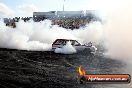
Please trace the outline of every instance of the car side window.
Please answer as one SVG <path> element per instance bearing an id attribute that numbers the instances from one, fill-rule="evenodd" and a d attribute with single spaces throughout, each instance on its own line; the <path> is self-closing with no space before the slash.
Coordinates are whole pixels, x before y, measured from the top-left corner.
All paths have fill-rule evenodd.
<path id="1" fill-rule="evenodd" d="M 54 43 L 57 44 L 62 44 L 64 42 L 62 40 L 58 40 Z"/>
<path id="2" fill-rule="evenodd" d="M 80 42 L 79 44 L 76 40 L 74 43 L 75 46 L 80 45 Z"/>
<path id="3" fill-rule="evenodd" d="M 63 41 L 63 45 L 66 45 L 67 41 Z"/>
<path id="4" fill-rule="evenodd" d="M 75 43 L 75 41 L 71 40 L 70 39 L 71 45 L 74 45 Z"/>

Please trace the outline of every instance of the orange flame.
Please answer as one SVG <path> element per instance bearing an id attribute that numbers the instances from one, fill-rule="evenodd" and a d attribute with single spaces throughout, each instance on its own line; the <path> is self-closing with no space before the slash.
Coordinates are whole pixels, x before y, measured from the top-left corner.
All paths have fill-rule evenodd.
<path id="1" fill-rule="evenodd" d="M 82 66 L 79 67 L 79 72 L 80 76 L 84 76 L 86 73 L 84 69 L 83 70 Z"/>

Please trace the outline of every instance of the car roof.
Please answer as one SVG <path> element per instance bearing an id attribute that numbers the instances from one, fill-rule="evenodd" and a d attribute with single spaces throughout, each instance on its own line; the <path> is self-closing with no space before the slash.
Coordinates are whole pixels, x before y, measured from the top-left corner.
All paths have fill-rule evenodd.
<path id="1" fill-rule="evenodd" d="M 59 40 L 63 40 L 66 41 L 64 40 L 69 41 L 75 41 L 77 40 L 69 39 L 56 39 L 56 41 Z"/>

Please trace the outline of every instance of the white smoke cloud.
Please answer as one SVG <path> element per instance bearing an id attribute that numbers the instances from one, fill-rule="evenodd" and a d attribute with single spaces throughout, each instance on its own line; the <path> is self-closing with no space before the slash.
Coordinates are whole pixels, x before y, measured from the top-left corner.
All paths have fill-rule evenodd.
<path id="1" fill-rule="evenodd" d="M 98 32 L 102 32 L 101 31 L 97 29 L 99 28 L 93 27 L 93 26 L 98 24 L 99 26 L 98 22 L 92 23 L 87 26 L 87 27 L 76 30 L 72 30 L 59 27 L 56 25 L 51 25 L 51 21 L 47 20 L 40 22 L 35 22 L 31 21 L 24 23 L 26 22 L 21 21 L 16 24 L 17 27 L 15 29 L 7 27 L 1 22 L 2 24 L 0 26 L 0 47 L 9 48 L 19 49 L 26 50 L 39 50 L 46 51 L 51 49 L 51 46 L 54 40 L 62 38 L 67 39 L 73 39 L 80 40 L 81 42 L 97 41 L 99 40 L 101 36 L 99 36 L 97 37 Z M 92 31 L 93 30 L 95 31 Z"/>
<path id="2" fill-rule="evenodd" d="M 131 25 L 132 21 L 132 5 L 131 7 L 132 1 L 130 0 L 121 0 L 116 3 L 112 2 L 116 5 L 113 5 L 109 3 L 113 9 L 106 11 L 104 10 L 104 12 L 106 15 L 107 21 L 103 26 L 103 32 L 105 40 L 107 44 L 106 48 L 107 48 L 108 52 L 107 50 L 106 56 L 107 55 L 115 59 L 117 59 L 128 62 L 132 62 L 132 53 L 131 55 L 132 49 L 132 23 Z M 106 5 L 103 7 L 106 9 L 107 7 L 107 5 Z M 106 6 L 106 8 L 105 7 Z"/>
<path id="3" fill-rule="evenodd" d="M 14 15 L 14 11 L 7 6 L 3 3 L 0 3 L 0 16 L 5 17 L 9 16 L 13 16 Z"/>
<path id="4" fill-rule="evenodd" d="M 76 53 L 76 49 L 71 45 L 71 42 L 68 42 L 66 45 L 61 48 L 57 48 L 55 49 L 55 53 L 70 54 L 72 54 Z"/>
<path id="5" fill-rule="evenodd" d="M 0 27 L 1 28 L 0 31 L 0 38 L 1 36 L 0 41 L 1 41 L 0 43 L 0 47 L 5 48 L 21 49 L 24 50 L 33 50 L 38 51 L 43 50 L 41 51 L 49 50 L 51 49 L 51 45 L 50 45 L 46 43 L 39 42 L 39 40 L 37 41 L 33 41 L 35 40 L 30 41 L 30 37 L 34 31 L 33 30 L 33 24 L 31 23 L 25 23 L 21 21 L 19 22 L 21 23 L 16 24 L 17 26 L 17 28 L 15 29 L 3 26 L 5 25 L 3 24 L 1 24 Z"/>
<path id="6" fill-rule="evenodd" d="M 90 0 L 92 1 L 87 1 L 85 2 L 89 5 L 85 8 L 92 10 L 98 10 L 99 14 L 100 12 L 100 17 L 102 17 L 105 21 L 103 24 L 102 28 L 103 34 L 102 36 L 105 40 L 105 45 L 108 51 L 107 50 L 106 55 L 110 56 L 111 58 L 116 59 L 122 60 L 128 62 L 132 62 L 132 53 L 131 55 L 132 49 L 132 9 L 132 0 Z M 99 32 L 94 32 L 97 33 Z"/>
<path id="7" fill-rule="evenodd" d="M 95 21 L 97 22 L 92 22 L 88 24 L 87 24 L 85 28 L 81 28 L 78 30 L 73 30 L 72 34 L 76 36 L 78 38 L 80 38 L 80 40 L 82 43 L 86 43 L 91 41 L 94 42 L 99 43 L 102 39 L 102 32 L 103 34 L 102 26 L 101 22 Z"/>

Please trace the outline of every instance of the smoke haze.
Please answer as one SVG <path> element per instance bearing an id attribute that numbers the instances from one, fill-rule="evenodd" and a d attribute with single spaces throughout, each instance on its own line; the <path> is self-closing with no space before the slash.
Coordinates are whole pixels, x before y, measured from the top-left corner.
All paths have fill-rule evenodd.
<path id="1" fill-rule="evenodd" d="M 16 24 L 17 27 L 15 29 L 13 28 L 6 27 L 4 23 L 2 22 L 1 21 L 0 30 L 0 47 L 5 48 L 21 49 L 24 50 L 31 50 L 44 51 L 51 50 L 51 46 L 53 42 L 56 39 L 62 38 L 69 39 L 76 39 L 80 41 L 81 42 L 90 42 L 88 41 L 96 42 L 100 40 L 101 35 L 98 35 L 101 30 L 95 27 L 98 25 L 102 25 L 97 22 L 91 23 L 87 26 L 84 28 L 83 28 L 76 30 L 72 30 L 59 27 L 56 25 L 51 25 L 51 21 L 47 20 L 44 21 L 40 22 L 35 23 L 37 22 L 30 21 L 25 23 L 26 22 L 21 21 Z"/>
<path id="2" fill-rule="evenodd" d="M 106 54 L 111 57 L 114 58 L 122 60 L 128 62 L 132 62 L 132 52 L 131 54 L 132 50 L 132 9 L 131 11 L 132 5 L 131 7 L 132 1 L 130 0 L 123 0 L 125 3 L 117 8 L 114 9 L 114 10 L 107 12 L 107 22 L 105 23 L 103 28 L 104 32 L 104 37 L 106 40 L 108 52 Z M 120 5 L 120 2 L 116 5 L 118 6 L 118 4 Z"/>
<path id="3" fill-rule="evenodd" d="M 66 45 L 61 48 L 57 48 L 55 49 L 55 53 L 70 54 L 72 54 L 76 53 L 76 49 L 71 45 L 71 42 L 68 42 Z"/>
<path id="4" fill-rule="evenodd" d="M 0 25 L 0 47 L 9 48 L 21 49 L 28 50 L 42 50 L 46 51 L 51 49 L 51 45 L 54 40 L 58 38 L 67 38 L 79 40 L 81 43 L 85 43 L 90 41 L 98 43 L 100 42 L 103 38 L 107 49 L 106 55 L 111 56 L 109 57 L 115 58 L 126 61 L 132 62 L 131 57 L 132 59 L 132 53 L 131 55 L 132 49 L 132 23 L 132 9 L 131 11 L 132 5 L 131 7 L 132 1 L 130 0 L 102 0 L 97 2 L 97 0 L 92 0 L 92 1 L 89 6 L 90 9 L 96 9 L 103 13 L 106 17 L 102 17 L 102 18 L 106 18 L 102 25 L 100 22 L 92 22 L 89 24 L 87 24 L 85 28 L 81 28 L 77 30 L 69 30 L 62 28 L 61 28 L 56 25 L 53 26 L 49 20 L 48 20 L 41 22 L 35 23 L 32 21 L 25 23 L 21 21 L 17 23 L 17 28 L 13 29 L 5 26 L 1 20 Z M 1 7 L 0 13 L 9 15 L 8 14 L 7 12 L 12 13 L 13 11 L 2 3 L 0 3 L 0 9 Z M 32 11 L 37 10 L 36 7 L 33 6 L 27 6 L 35 9 L 28 9 Z M 24 10 L 25 7 L 28 7 L 26 6 L 21 6 L 20 8 Z M 5 10 L 6 12 L 3 11 Z"/>

